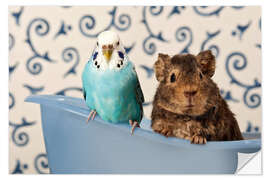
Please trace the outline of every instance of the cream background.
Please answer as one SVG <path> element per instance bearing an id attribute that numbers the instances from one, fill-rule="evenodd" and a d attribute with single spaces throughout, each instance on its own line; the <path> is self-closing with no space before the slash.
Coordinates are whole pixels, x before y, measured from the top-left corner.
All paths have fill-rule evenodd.
<path id="1" fill-rule="evenodd" d="M 21 7 L 9 6 L 9 32 L 15 37 L 15 43 L 13 48 L 9 52 L 9 62 L 10 66 L 18 64 L 16 68 L 10 77 L 9 82 L 9 91 L 14 94 L 15 102 L 15 106 L 9 111 L 9 122 L 21 124 L 23 116 L 29 122 L 35 122 L 34 125 L 21 128 L 20 131 L 25 131 L 29 136 L 29 142 L 24 146 L 19 147 L 13 142 L 11 137 L 14 127 L 10 126 L 9 160 L 10 174 L 14 171 L 19 159 L 23 173 L 38 173 L 34 165 L 37 155 L 45 152 L 42 134 L 39 105 L 25 103 L 24 99 L 31 94 L 29 90 L 23 86 L 26 84 L 36 88 L 44 86 L 44 89 L 36 94 L 54 94 L 67 87 L 81 87 L 81 75 L 83 68 L 89 57 L 96 42 L 95 38 L 90 38 L 83 36 L 78 27 L 80 18 L 84 15 L 90 14 L 94 16 L 97 24 L 91 33 L 96 33 L 100 31 L 109 24 L 111 17 L 108 13 L 113 7 L 87 7 L 81 6 L 66 8 L 54 6 L 33 7 L 24 7 L 23 12 L 20 18 L 20 25 L 16 25 L 15 20 L 11 13 L 19 11 Z M 169 40 L 169 44 L 154 39 L 150 41 L 155 43 L 157 47 L 157 51 L 151 56 L 144 52 L 142 42 L 149 35 L 143 23 L 141 23 L 143 7 L 119 7 L 116 14 L 116 18 L 123 13 L 128 14 L 131 18 L 131 25 L 129 29 L 121 32 L 112 27 L 119 34 L 122 41 L 126 46 L 130 46 L 135 43 L 134 48 L 130 51 L 129 56 L 136 66 L 136 70 L 145 96 L 146 102 L 152 101 L 157 81 L 153 75 L 149 80 L 146 76 L 146 71 L 139 67 L 142 64 L 151 67 L 156 60 L 158 52 L 166 53 L 173 55 L 180 52 L 186 44 L 186 42 L 178 42 L 175 38 L 175 32 L 178 27 L 187 26 L 192 30 L 193 36 L 193 41 L 189 49 L 191 53 L 196 54 L 200 51 L 201 44 L 206 38 L 206 31 L 213 33 L 218 30 L 222 30 L 220 34 L 208 42 L 207 47 L 212 44 L 216 44 L 219 47 L 220 53 L 217 59 L 217 68 L 214 76 L 214 80 L 219 86 L 227 91 L 230 90 L 233 97 L 238 99 L 240 103 L 228 102 L 233 112 L 235 113 L 242 131 L 247 130 L 247 121 L 251 122 L 253 126 L 257 126 L 261 127 L 261 105 L 253 109 L 247 107 L 243 102 L 243 97 L 244 89 L 234 84 L 230 84 L 230 79 L 225 69 L 226 56 L 235 51 L 240 51 L 247 57 L 248 63 L 246 68 L 241 71 L 236 71 L 232 68 L 231 70 L 236 78 L 247 84 L 252 84 L 255 77 L 261 83 L 261 51 L 254 45 L 261 42 L 261 32 L 257 25 L 261 15 L 261 11 L 260 7 L 248 7 L 238 10 L 229 7 L 225 7 L 218 16 L 203 17 L 195 13 L 192 7 L 187 7 L 179 13 L 167 18 L 173 7 L 166 7 L 160 15 L 156 16 L 152 16 L 147 8 L 146 17 L 152 31 L 156 34 L 161 30 L 164 37 Z M 37 59 L 32 62 L 41 62 L 43 70 L 37 75 L 33 75 L 26 69 L 26 62 L 33 54 L 27 43 L 25 43 L 27 26 L 35 17 L 40 17 L 46 19 L 50 25 L 50 29 L 47 35 L 41 37 L 36 35 L 33 27 L 31 36 L 33 44 L 38 51 L 42 54 L 48 50 L 50 57 L 56 62 L 50 63 L 41 59 Z M 74 64 L 74 60 L 68 63 L 63 61 L 62 56 L 62 52 L 65 48 L 73 46 L 79 51 L 80 60 L 76 70 L 76 74 L 70 74 L 65 78 L 62 77 Z M 251 20 L 251 25 L 244 33 L 241 40 L 237 37 L 233 37 L 231 34 L 238 24 L 246 24 Z M 54 39 L 55 35 L 59 30 L 62 21 L 71 26 L 71 30 L 67 31 L 67 35 L 61 35 Z M 70 91 L 66 95 L 78 97 L 82 97 L 82 93 L 78 91 Z M 150 117 L 152 106 L 144 106 L 145 116 Z M 250 92 L 261 94 L 261 87 Z M 42 172 L 48 172 L 48 169 L 43 169 Z M 26 163 L 27 167 L 23 167 Z M 210 7 L 214 9 L 217 7 Z"/>

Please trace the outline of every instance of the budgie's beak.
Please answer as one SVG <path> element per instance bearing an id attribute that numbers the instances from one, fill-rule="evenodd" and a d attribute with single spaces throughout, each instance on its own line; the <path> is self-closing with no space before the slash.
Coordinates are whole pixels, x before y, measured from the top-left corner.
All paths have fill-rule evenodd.
<path id="1" fill-rule="evenodd" d="M 112 46 L 111 48 L 110 44 L 108 47 L 106 46 L 102 48 L 102 51 L 104 56 L 108 63 L 110 61 L 113 51 L 114 50 Z"/>

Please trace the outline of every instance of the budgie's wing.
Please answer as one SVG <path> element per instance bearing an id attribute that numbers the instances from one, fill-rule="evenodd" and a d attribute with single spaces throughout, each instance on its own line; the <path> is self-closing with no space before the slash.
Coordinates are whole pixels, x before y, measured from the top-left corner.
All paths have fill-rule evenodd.
<path id="1" fill-rule="evenodd" d="M 136 84 L 135 88 L 136 88 L 135 90 L 137 102 L 140 104 L 141 113 L 141 117 L 140 121 L 142 119 L 143 115 L 143 105 L 142 105 L 145 101 L 143 93 L 141 88 L 140 83 L 138 79 L 138 77 L 134 66 L 133 69 L 135 76 Z"/>
<path id="2" fill-rule="evenodd" d="M 136 94 L 137 98 L 141 104 L 145 102 L 144 96 L 142 91 L 138 78 L 137 81 L 137 85 Z"/>
<path id="3" fill-rule="evenodd" d="M 136 97 L 139 103 L 141 103 L 141 104 L 145 102 L 144 96 L 141 88 L 140 83 L 138 79 L 138 77 L 134 66 L 133 69 L 135 73 L 136 77 L 135 76 L 136 82 L 136 92 L 135 90 L 136 94 Z"/>

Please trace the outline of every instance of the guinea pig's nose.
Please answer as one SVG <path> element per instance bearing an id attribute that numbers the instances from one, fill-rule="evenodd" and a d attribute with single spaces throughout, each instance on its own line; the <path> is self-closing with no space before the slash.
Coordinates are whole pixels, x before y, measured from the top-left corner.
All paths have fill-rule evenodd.
<path id="1" fill-rule="evenodd" d="M 185 98 L 186 97 L 192 97 L 196 95 L 197 91 L 184 91 Z"/>

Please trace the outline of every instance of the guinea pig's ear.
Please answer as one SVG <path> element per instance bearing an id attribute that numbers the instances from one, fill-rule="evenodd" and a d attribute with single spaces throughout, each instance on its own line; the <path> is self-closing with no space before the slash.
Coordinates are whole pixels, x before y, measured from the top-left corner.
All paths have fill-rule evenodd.
<path id="1" fill-rule="evenodd" d="M 155 74 L 158 81 L 160 82 L 164 80 L 164 70 L 165 66 L 168 62 L 170 58 L 167 54 L 165 54 L 159 53 L 158 56 L 158 60 L 155 62 L 154 67 Z"/>
<path id="2" fill-rule="evenodd" d="M 211 77 L 214 75 L 215 71 L 215 58 L 211 51 L 212 50 L 205 50 L 207 51 L 203 51 L 199 53 L 196 57 L 197 61 L 200 65 L 200 67 L 202 71 L 203 74 L 208 76 Z"/>

